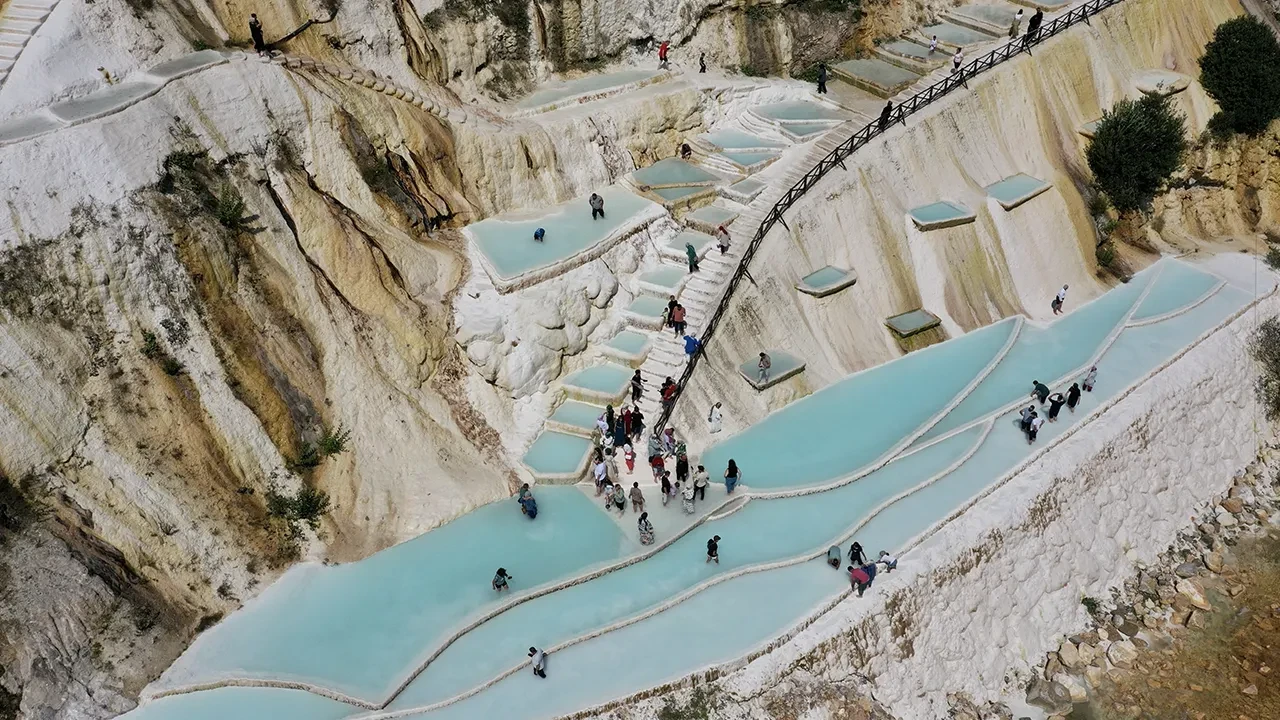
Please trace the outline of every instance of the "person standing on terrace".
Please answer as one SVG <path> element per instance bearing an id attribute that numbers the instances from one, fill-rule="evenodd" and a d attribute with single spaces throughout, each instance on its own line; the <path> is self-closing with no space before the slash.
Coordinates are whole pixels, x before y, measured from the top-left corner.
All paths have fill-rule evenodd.
<path id="1" fill-rule="evenodd" d="M 535 647 L 530 647 L 528 651 L 528 655 L 534 675 L 544 679 L 547 677 L 545 672 L 546 662 L 546 654 L 541 650 Z"/>
<path id="2" fill-rule="evenodd" d="M 632 403 L 638 403 L 643 391 L 644 380 L 639 369 L 636 369 L 631 380 Z"/>
<path id="3" fill-rule="evenodd" d="M 888 126 L 893 107 L 892 100 L 888 100 L 881 112 L 878 122 L 878 128 L 882 133 Z"/>
<path id="4" fill-rule="evenodd" d="M 1009 33 L 1009 37 L 1015 39 L 1017 38 L 1020 30 L 1021 24 L 1024 14 L 1024 10 L 1019 7 L 1012 21 Z"/>
<path id="5" fill-rule="evenodd" d="M 727 493 L 731 495 L 741 478 L 741 473 L 734 459 L 729 459 L 724 476 Z"/>
<path id="6" fill-rule="evenodd" d="M 851 546 L 849 553 L 850 562 L 859 566 L 866 564 L 867 560 L 862 546 L 858 542 L 854 542 Z"/>
<path id="7" fill-rule="evenodd" d="M 673 496 L 673 487 L 670 478 L 670 472 L 663 472 L 661 479 L 662 503 L 664 507 L 668 504 L 669 499 Z"/>
<path id="8" fill-rule="evenodd" d="M 762 384 L 768 381 L 771 367 L 771 357 L 765 352 L 760 352 L 757 365 L 758 369 L 758 384 Z"/>
<path id="9" fill-rule="evenodd" d="M 706 562 L 714 562 L 719 565 L 718 547 L 718 543 L 722 538 L 716 534 L 712 539 L 708 540 L 707 545 L 707 555 Z"/>
<path id="10" fill-rule="evenodd" d="M 728 232 L 724 225 L 722 224 L 717 227 L 716 233 L 717 247 L 719 248 L 721 255 L 724 255 L 730 247 L 730 237 Z"/>
<path id="11" fill-rule="evenodd" d="M 638 482 L 634 482 L 632 487 L 629 493 L 629 497 L 631 501 L 633 512 L 643 512 L 645 500 L 642 492 L 639 486 Z"/>
<path id="12" fill-rule="evenodd" d="M 591 208 L 593 222 L 598 218 L 605 218 L 604 205 L 604 199 L 598 194 L 593 192 L 589 198 L 589 204 Z"/>
<path id="13" fill-rule="evenodd" d="M 1083 390 L 1087 392 L 1092 392 L 1096 383 L 1097 375 L 1097 366 L 1092 366 L 1083 380 Z"/>
<path id="14" fill-rule="evenodd" d="M 495 591 L 500 593 L 509 590 L 508 581 L 514 579 L 513 576 L 509 575 L 505 569 L 500 567 L 496 572 L 492 581 L 492 585 Z"/>
<path id="15" fill-rule="evenodd" d="M 1061 393 L 1055 393 L 1049 397 L 1049 402 L 1050 406 L 1047 419 L 1051 422 L 1056 422 L 1057 418 L 1062 406 L 1066 403 L 1066 397 Z"/>
<path id="16" fill-rule="evenodd" d="M 825 62 L 820 62 L 818 66 L 817 75 L 817 94 L 827 94 L 827 89 L 826 85 L 828 78 L 828 70 Z"/>
<path id="17" fill-rule="evenodd" d="M 705 59 L 705 53 L 700 52 L 699 57 L 699 74 L 705 74 L 707 69 Z"/>
<path id="18" fill-rule="evenodd" d="M 668 58 L 669 42 L 664 40 L 660 45 L 658 52 L 659 61 L 659 69 L 669 69 Z"/>
<path id="19" fill-rule="evenodd" d="M 952 73 L 954 74 L 959 72 L 964 60 L 963 48 L 958 48 L 953 56 L 953 66 Z"/>
<path id="20" fill-rule="evenodd" d="M 695 491 L 699 499 L 705 501 L 706 489 L 709 483 L 709 475 L 703 465 L 698 465 L 693 477 L 693 484 Z"/>
<path id="21" fill-rule="evenodd" d="M 680 337 L 684 332 L 686 324 L 686 310 L 681 304 L 677 303 L 671 312 L 672 324 L 674 331 L 676 337 Z"/>
<path id="22" fill-rule="evenodd" d="M 722 402 L 716 402 L 711 408 L 708 415 L 708 429 L 711 434 L 716 434 L 722 431 Z"/>
<path id="23" fill-rule="evenodd" d="M 623 453 L 629 475 L 634 471 L 636 454 L 634 448 L 629 442 L 623 445 Z"/>
<path id="24" fill-rule="evenodd" d="M 692 483 L 687 482 L 681 483 L 677 480 L 677 487 L 681 487 L 683 509 L 686 514 L 693 514 L 695 510 L 694 500 L 695 490 Z"/>
<path id="25" fill-rule="evenodd" d="M 1064 284 L 1061 290 L 1057 293 L 1055 299 L 1051 302 L 1051 307 L 1055 315 L 1059 315 L 1063 314 L 1062 309 L 1067 295 L 1068 285 Z"/>
<path id="26" fill-rule="evenodd" d="M 1030 422 L 1030 430 L 1028 434 L 1028 444 L 1033 444 L 1037 438 L 1039 430 L 1044 423 L 1044 419 L 1037 414 L 1034 414 Z"/>
<path id="27" fill-rule="evenodd" d="M 248 24 L 254 49 L 261 56 L 268 52 L 263 33 L 263 29 L 260 21 L 254 12 L 250 17 Z"/>
<path id="28" fill-rule="evenodd" d="M 677 479 L 681 482 L 685 482 L 689 476 L 690 465 L 687 456 L 683 454 L 678 454 L 676 461 L 676 473 Z"/>
<path id="29" fill-rule="evenodd" d="M 687 361 L 692 361 L 693 356 L 697 353 L 702 344 L 693 336 L 685 334 L 683 338 L 684 348 Z"/>
<path id="30" fill-rule="evenodd" d="M 1078 383 L 1073 383 L 1069 389 L 1067 395 L 1067 408 L 1073 413 L 1079 401 L 1081 396 L 1081 390 Z"/>
<path id="31" fill-rule="evenodd" d="M 1035 40 L 1042 23 L 1044 15 L 1042 10 L 1037 9 L 1030 19 L 1028 23 L 1027 31 L 1024 37 L 1024 44 L 1028 45 Z"/>
<path id="32" fill-rule="evenodd" d="M 686 242 L 685 250 L 688 261 L 689 271 L 690 273 L 694 273 L 698 271 L 699 267 L 697 251 L 691 243 Z"/>
<path id="33" fill-rule="evenodd" d="M 655 535 L 653 526 L 651 522 L 648 518 L 648 512 L 643 512 L 638 521 L 638 531 L 640 543 L 645 546 L 654 544 L 655 539 Z"/>
<path id="34" fill-rule="evenodd" d="M 1033 380 L 1033 391 L 1030 396 L 1036 397 L 1041 405 L 1044 405 L 1050 393 L 1050 389 L 1038 380 Z"/>

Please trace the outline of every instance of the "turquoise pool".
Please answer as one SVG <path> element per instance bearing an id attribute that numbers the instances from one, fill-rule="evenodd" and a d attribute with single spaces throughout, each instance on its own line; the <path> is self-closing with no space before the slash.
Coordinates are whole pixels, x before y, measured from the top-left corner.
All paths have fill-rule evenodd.
<path id="1" fill-rule="evenodd" d="M 577 371 L 562 379 L 562 384 L 601 394 L 612 396 L 619 396 L 627 389 L 633 371 L 629 368 L 613 363 L 604 363 Z M 651 298 L 660 303 L 665 309 L 665 303 L 655 298 Z"/>
<path id="2" fill-rule="evenodd" d="M 917 309 L 887 318 L 885 324 L 901 338 L 905 338 L 923 331 L 940 325 L 940 319 L 928 310 Z"/>
<path id="3" fill-rule="evenodd" d="M 635 298 L 627 307 L 625 311 L 644 318 L 655 319 L 661 318 L 666 309 L 667 300 L 665 299 L 650 295 L 645 295 Z"/>
<path id="4" fill-rule="evenodd" d="M 695 185 L 710 185 L 720 181 L 720 177 L 697 166 L 676 158 L 667 158 L 632 173 L 632 179 L 637 185 L 655 188 L 664 188 Z"/>
<path id="5" fill-rule="evenodd" d="M 639 274 L 639 281 L 661 288 L 673 290 L 681 284 L 687 273 L 687 269 L 683 267 L 671 266 L 664 266 Z M 662 307 L 665 308 L 665 302 Z"/>
<path id="6" fill-rule="evenodd" d="M 762 383 L 759 378 L 758 355 L 747 360 L 739 365 L 739 372 L 755 389 L 763 389 L 774 385 L 803 370 L 805 365 L 802 358 L 787 352 L 776 349 L 767 349 L 771 362 L 771 367 L 767 378 Z"/>
<path id="7" fill-rule="evenodd" d="M 1192 303 L 1203 296 L 1219 283 L 1218 278 L 1195 269 L 1183 263 L 1167 263 L 1155 281 L 1149 293 L 1133 314 L 1132 321 L 1137 322 L 1150 319 L 1176 310 Z"/>
<path id="8" fill-rule="evenodd" d="M 944 200 L 909 210 L 909 214 L 918 227 L 925 229 L 948 226 L 972 221 L 975 217 L 974 213 L 968 208 L 961 204 Z"/>
<path id="9" fill-rule="evenodd" d="M 610 347 L 627 355 L 638 356 L 646 350 L 649 344 L 649 337 L 643 333 L 627 330 L 620 332 L 606 343 Z"/>
<path id="10" fill-rule="evenodd" d="M 566 400 L 560 404 L 552 414 L 550 419 L 555 422 L 588 431 L 595 430 L 597 420 L 605 411 L 605 407 L 572 400 Z"/>
<path id="11" fill-rule="evenodd" d="M 941 42 L 955 46 L 964 46 L 994 40 L 993 36 L 965 27 L 951 23 L 946 22 L 939 24 L 925 27 L 919 30 L 922 36 L 926 38 L 931 38 L 936 35 Z"/>
<path id="12" fill-rule="evenodd" d="M 752 112 L 762 117 L 779 122 L 787 123 L 809 121 L 821 121 L 836 122 L 844 118 L 839 112 L 812 102 L 802 101 L 788 101 L 770 104 L 753 108 Z"/>
<path id="13" fill-rule="evenodd" d="M 690 222 L 700 223 L 704 226 L 717 227 L 722 224 L 730 223 L 737 218 L 739 213 L 730 209 L 712 205 L 697 209 L 688 215 L 687 218 Z"/>
<path id="14" fill-rule="evenodd" d="M 757 165 L 777 159 L 779 154 L 771 152 L 754 152 L 724 151 L 719 154 L 726 158 L 738 166 L 744 169 L 749 169 Z"/>
<path id="15" fill-rule="evenodd" d="M 718 148 L 731 150 L 756 149 L 780 149 L 784 147 L 783 143 L 767 139 L 736 129 L 725 129 L 704 134 L 699 138 Z"/>
<path id="16" fill-rule="evenodd" d="M 852 277 L 852 273 L 843 269 L 828 265 L 802 278 L 801 284 L 815 291 L 822 291 L 841 284 Z"/>
<path id="17" fill-rule="evenodd" d="M 667 243 L 666 247 L 680 256 L 685 258 L 686 252 L 686 244 L 692 244 L 699 255 L 703 254 L 707 247 L 714 243 L 714 238 L 704 233 L 690 230 L 679 232 L 677 236 Z"/>
<path id="18" fill-rule="evenodd" d="M 985 188 L 988 195 L 996 200 L 1007 210 L 1011 209 L 1046 191 L 1050 188 L 1049 184 L 1039 179 L 1023 173 L 1019 173 L 1004 179 Z"/>
<path id="19" fill-rule="evenodd" d="M 660 188 L 652 188 L 650 191 L 661 198 L 668 205 L 692 198 L 712 192 L 712 188 L 708 186 L 680 186 L 682 187 Z"/>
<path id="20" fill-rule="evenodd" d="M 573 97 L 605 91 L 617 87 L 645 81 L 657 76 L 662 71 L 654 70 L 633 69 L 609 73 L 594 74 L 568 81 L 558 80 L 546 84 L 518 102 L 516 106 L 522 109 L 533 109 Z"/>
<path id="21" fill-rule="evenodd" d="M 538 476 L 564 476 L 583 471 L 585 459 L 592 446 L 590 439 L 577 435 L 553 431 L 543 431 L 522 458 L 522 462 Z"/>
<path id="22" fill-rule="evenodd" d="M 490 218 L 467 226 L 466 231 L 498 276 L 505 280 L 563 261 L 587 250 L 637 222 L 639 215 L 657 212 L 657 204 L 614 186 L 609 186 L 598 191 L 605 201 L 606 218 L 593 220 L 587 197 L 581 197 L 547 210 L 515 213 Z M 533 240 L 534 231 L 541 226 L 546 232 L 543 242 Z"/>

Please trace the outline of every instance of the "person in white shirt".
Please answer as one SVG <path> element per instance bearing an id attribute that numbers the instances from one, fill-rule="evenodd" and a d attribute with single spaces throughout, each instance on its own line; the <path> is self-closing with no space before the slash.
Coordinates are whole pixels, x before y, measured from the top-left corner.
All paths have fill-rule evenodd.
<path id="1" fill-rule="evenodd" d="M 896 569 L 897 563 L 897 558 L 886 551 L 881 550 L 879 554 L 878 564 L 884 564 L 886 573 L 891 572 Z"/>
<path id="2" fill-rule="evenodd" d="M 1067 295 L 1068 285 L 1065 284 L 1057 294 L 1051 306 L 1055 315 L 1061 315 L 1063 306 Z"/>
<path id="3" fill-rule="evenodd" d="M 953 73 L 959 72 L 964 59 L 963 50 L 958 47 L 953 57 Z"/>
<path id="4" fill-rule="evenodd" d="M 716 402 L 709 411 L 708 419 L 709 431 L 712 434 L 719 433 L 722 428 L 722 413 L 721 409 L 722 405 L 720 402 Z"/>
<path id="5" fill-rule="evenodd" d="M 546 659 L 546 653 L 535 647 L 530 647 L 528 653 L 532 669 L 535 676 L 546 679 L 546 671 L 545 673 Z"/>
<path id="6" fill-rule="evenodd" d="M 930 43 L 929 48 L 929 52 L 932 53 L 937 51 L 939 43 L 938 36 L 934 35 Z"/>
<path id="7" fill-rule="evenodd" d="M 1037 414 L 1032 419 L 1030 425 L 1030 430 L 1028 434 L 1028 444 L 1035 443 L 1040 427 L 1044 424 L 1045 420 Z"/>

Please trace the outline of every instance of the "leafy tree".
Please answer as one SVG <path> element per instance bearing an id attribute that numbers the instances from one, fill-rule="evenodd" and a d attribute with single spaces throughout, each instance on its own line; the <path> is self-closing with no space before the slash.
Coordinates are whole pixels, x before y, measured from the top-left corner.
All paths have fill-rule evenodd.
<path id="1" fill-rule="evenodd" d="M 1219 25 L 1200 60 L 1201 82 L 1207 93 L 1219 104 L 1221 111 L 1214 119 L 1215 136 L 1225 127 L 1251 135 L 1260 134 L 1280 113 L 1280 44 L 1267 26 L 1247 14 Z"/>
<path id="2" fill-rule="evenodd" d="M 1097 183 L 1115 208 L 1122 213 L 1146 208 L 1171 174 L 1180 167 L 1187 148 L 1185 118 L 1173 108 L 1169 97 L 1145 96 L 1137 100 L 1123 99 L 1103 115 L 1086 152 L 1088 163 Z"/>
<path id="3" fill-rule="evenodd" d="M 1256 383 L 1258 398 L 1263 406 L 1269 420 L 1280 418 L 1280 321 L 1273 317 L 1262 322 L 1255 332 L 1250 345 L 1250 352 L 1259 365 L 1259 373 Z"/>

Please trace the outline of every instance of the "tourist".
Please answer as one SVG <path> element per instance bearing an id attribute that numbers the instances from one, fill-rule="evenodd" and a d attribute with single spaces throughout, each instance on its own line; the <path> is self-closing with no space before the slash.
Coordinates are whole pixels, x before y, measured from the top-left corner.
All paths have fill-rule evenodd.
<path id="1" fill-rule="evenodd" d="M 645 499 L 639 486 L 638 482 L 634 482 L 629 494 L 630 499 L 632 504 L 633 512 L 642 512 L 644 508 Z"/>
<path id="2" fill-rule="evenodd" d="M 115 84 L 116 80 L 104 66 L 99 66 L 97 70 L 102 76 L 105 82 L 109 87 Z"/>
<path id="3" fill-rule="evenodd" d="M 629 442 L 623 445 L 623 454 L 629 475 L 634 472 L 636 454 L 633 447 Z"/>
<path id="4" fill-rule="evenodd" d="M 670 472 L 664 474 L 664 478 L 671 487 L 670 494 L 670 498 L 673 499 L 681 495 L 682 490 L 679 482 L 670 483 Z"/>
<path id="5" fill-rule="evenodd" d="M 659 482 L 665 472 L 665 464 L 662 453 L 650 455 L 650 465 L 654 478 L 654 482 Z"/>
<path id="6" fill-rule="evenodd" d="M 615 450 L 615 443 L 613 435 L 602 435 L 600 441 L 600 447 L 606 460 L 610 459 L 614 456 Z"/>
<path id="7" fill-rule="evenodd" d="M 857 542 L 853 542 L 849 551 L 849 556 L 850 562 L 860 566 L 866 563 L 867 559 L 862 546 Z"/>
<path id="8" fill-rule="evenodd" d="M 1020 429 L 1024 434 L 1029 432 L 1031 419 L 1035 414 L 1034 406 L 1029 406 L 1020 411 Z"/>
<path id="9" fill-rule="evenodd" d="M 719 564 L 718 549 L 718 543 L 721 538 L 717 534 L 711 539 L 707 541 L 707 555 L 706 562 L 711 562 L 713 561 Z"/>
<path id="10" fill-rule="evenodd" d="M 645 546 L 652 545 L 655 540 L 654 529 L 652 524 L 648 518 L 648 512 L 643 512 L 638 519 L 638 530 L 640 543 Z"/>
<path id="11" fill-rule="evenodd" d="M 693 485 L 696 493 L 700 499 L 705 501 L 706 490 L 709 483 L 709 475 L 703 465 L 698 465 L 693 477 Z"/>
<path id="12" fill-rule="evenodd" d="M 1024 13 L 1023 9 L 1019 8 L 1014 17 L 1010 28 L 1009 35 L 1010 38 L 1017 38 L 1019 33 Z"/>
<path id="13" fill-rule="evenodd" d="M 638 439 L 642 434 L 645 427 L 643 414 L 637 406 L 632 413 L 632 424 L 631 437 L 634 439 Z"/>
<path id="14" fill-rule="evenodd" d="M 870 586 L 871 580 L 868 574 L 859 566 L 849 565 L 847 569 L 850 578 L 851 586 L 851 590 L 856 591 L 859 598 L 863 597 L 863 592 Z"/>
<path id="15" fill-rule="evenodd" d="M 888 126 L 893 107 L 892 100 L 889 100 L 881 111 L 878 122 L 878 128 L 882 133 Z"/>
<path id="16" fill-rule="evenodd" d="M 692 148 L 687 142 L 683 142 L 680 147 L 680 158 L 687 161 L 691 158 L 692 152 Z"/>
<path id="17" fill-rule="evenodd" d="M 882 550 L 879 554 L 879 558 L 878 563 L 884 564 L 886 573 L 891 572 L 897 568 L 897 558 L 886 551 Z"/>
<path id="18" fill-rule="evenodd" d="M 835 544 L 828 549 L 826 559 L 828 564 L 833 568 L 838 570 L 842 559 L 842 551 L 840 547 Z"/>
<path id="19" fill-rule="evenodd" d="M 638 403 L 643 391 L 644 381 L 640 370 L 636 368 L 631 380 L 631 385 L 632 403 Z"/>
<path id="20" fill-rule="evenodd" d="M 607 404 L 604 416 L 608 432 L 611 436 L 616 425 L 616 416 L 613 408 L 611 404 Z"/>
<path id="21" fill-rule="evenodd" d="M 768 381 L 771 367 L 771 357 L 765 352 L 760 352 L 757 365 L 758 369 L 758 384 L 762 384 Z"/>
<path id="22" fill-rule="evenodd" d="M 705 53 L 700 52 L 699 57 L 699 74 L 705 74 L 706 72 Z"/>
<path id="23" fill-rule="evenodd" d="M 605 483 L 607 479 L 607 469 L 602 455 L 600 456 L 593 465 L 593 475 L 595 484 L 597 488 L 597 497 L 603 492 Z"/>
<path id="24" fill-rule="evenodd" d="M 1033 391 L 1030 396 L 1036 397 L 1041 405 L 1044 405 L 1050 392 L 1049 388 L 1038 380 L 1033 380 Z"/>
<path id="25" fill-rule="evenodd" d="M 543 242 L 545 235 L 545 229 L 540 227 L 534 230 L 533 239 L 537 242 Z"/>
<path id="26" fill-rule="evenodd" d="M 260 57 L 269 52 L 264 39 L 262 24 L 255 13 L 250 15 L 248 25 L 254 49 Z"/>
<path id="27" fill-rule="evenodd" d="M 818 66 L 817 75 L 817 94 L 827 94 L 827 89 L 826 85 L 828 78 L 828 70 L 825 62 L 820 62 Z"/>
<path id="28" fill-rule="evenodd" d="M 513 576 L 509 575 L 505 568 L 498 568 L 492 581 L 492 586 L 495 591 L 500 593 L 509 590 L 508 581 L 514 579 Z"/>
<path id="29" fill-rule="evenodd" d="M 931 54 L 937 51 L 939 44 L 939 40 L 937 35 L 933 35 L 929 45 L 929 53 Z"/>
<path id="30" fill-rule="evenodd" d="M 669 69 L 668 58 L 669 42 L 664 40 L 660 45 L 658 52 L 659 62 L 659 69 Z"/>
<path id="31" fill-rule="evenodd" d="M 709 433 L 714 434 L 719 433 L 722 428 L 722 413 L 721 409 L 722 405 L 720 402 L 716 402 L 711 408 L 708 415 L 708 419 Z"/>
<path id="32" fill-rule="evenodd" d="M 694 356 L 698 351 L 701 345 L 699 341 L 694 336 L 685 334 L 683 338 L 686 359 L 691 362 Z"/>
<path id="33" fill-rule="evenodd" d="M 670 473 L 664 471 L 661 477 L 662 505 L 665 507 L 668 503 L 669 499 L 674 496 L 673 493 L 673 487 L 670 478 Z"/>
<path id="34" fill-rule="evenodd" d="M 1097 373 L 1097 366 L 1092 366 L 1083 380 L 1083 390 L 1087 392 L 1092 392 L 1096 383 Z"/>
<path id="35" fill-rule="evenodd" d="M 661 397 L 662 404 L 665 411 L 669 412 L 674 402 L 677 390 L 677 385 L 668 378 L 668 383 L 664 386 Z"/>
<path id="36" fill-rule="evenodd" d="M 954 74 L 959 72 L 964 59 L 963 51 L 962 48 L 958 48 L 953 56 L 953 66 L 952 73 Z"/>
<path id="37" fill-rule="evenodd" d="M 724 255 L 730 247 L 730 236 L 725 226 L 722 224 L 717 227 L 715 235 L 717 240 L 717 247 L 719 248 L 721 255 Z"/>
<path id="38" fill-rule="evenodd" d="M 1049 397 L 1049 405 L 1048 420 L 1051 422 L 1056 422 L 1060 410 L 1066 402 L 1066 397 L 1061 393 L 1055 393 Z"/>
<path id="39" fill-rule="evenodd" d="M 869 587 L 872 583 L 877 573 L 877 567 L 875 563 L 868 562 L 860 567 L 861 571 L 867 576 L 867 582 L 865 587 Z"/>
<path id="40" fill-rule="evenodd" d="M 692 273 L 696 273 L 699 269 L 698 253 L 695 247 L 690 242 L 686 242 L 685 250 L 688 262 L 689 272 Z"/>
<path id="41" fill-rule="evenodd" d="M 598 194 L 593 192 L 589 198 L 589 204 L 591 208 L 593 222 L 598 218 L 605 218 L 604 207 L 604 199 Z"/>
<path id="42" fill-rule="evenodd" d="M 673 428 L 669 427 L 664 430 L 662 437 L 662 451 L 665 456 L 672 457 L 676 455 L 677 445 L 677 440 L 675 436 L 675 432 Z M 670 387 L 675 387 L 674 382 L 670 382 Z"/>
<path id="43" fill-rule="evenodd" d="M 620 482 L 613 486 L 613 491 L 611 497 L 612 505 L 619 512 L 620 516 L 625 514 L 627 498 L 626 494 Z"/>
<path id="44" fill-rule="evenodd" d="M 602 438 L 610 434 L 609 422 L 605 414 L 601 414 L 597 419 L 596 423 L 596 427 Z"/>
<path id="45" fill-rule="evenodd" d="M 685 308 L 677 302 L 671 312 L 671 323 L 676 337 L 680 337 L 684 332 L 686 324 L 685 320 L 686 314 Z"/>
<path id="46" fill-rule="evenodd" d="M 1028 444 L 1032 444 L 1036 441 L 1040 427 L 1044 424 L 1045 420 L 1036 413 L 1032 418 L 1030 424 L 1030 430 L 1028 434 Z"/>
<path id="47" fill-rule="evenodd" d="M 1039 30 L 1044 16 L 1042 10 L 1038 9 L 1031 17 L 1028 23 L 1026 35 L 1024 37 L 1024 44 L 1029 44 L 1034 41 Z"/>
<path id="48" fill-rule="evenodd" d="M 627 437 L 631 437 L 632 419 L 632 410 L 630 405 L 624 405 L 622 410 L 619 416 L 620 424 L 623 430 L 623 434 Z"/>
<path id="49" fill-rule="evenodd" d="M 686 514 L 692 515 L 695 511 L 694 496 L 695 498 L 695 489 L 692 483 L 677 481 L 677 486 L 681 487 L 681 491 L 683 503 L 683 509 Z"/>
<path id="50" fill-rule="evenodd" d="M 741 474 L 737 465 L 734 459 L 729 459 L 724 476 L 727 493 L 731 494 L 740 480 Z"/>
<path id="51" fill-rule="evenodd" d="M 536 519 L 537 513 L 537 505 L 528 483 L 524 483 L 521 488 L 517 500 L 521 507 L 523 513 L 531 520 Z"/>
<path id="52" fill-rule="evenodd" d="M 1063 306 L 1067 295 L 1067 291 L 1069 286 L 1064 284 L 1061 290 L 1057 292 L 1055 299 L 1051 302 L 1051 307 L 1055 315 L 1061 315 Z"/>
<path id="53" fill-rule="evenodd" d="M 535 647 L 530 647 L 528 653 L 534 675 L 541 678 L 546 678 L 545 668 L 546 664 L 546 654 Z"/>
<path id="54" fill-rule="evenodd" d="M 1067 395 L 1067 408 L 1073 413 L 1079 401 L 1081 396 L 1081 390 L 1078 383 L 1073 383 L 1069 389 Z"/>
<path id="55" fill-rule="evenodd" d="M 669 327 L 673 322 L 674 311 L 678 304 L 678 302 L 675 295 L 670 295 L 669 300 L 667 304 L 665 318 L 666 320 L 665 325 Z"/>
<path id="56" fill-rule="evenodd" d="M 689 470 L 690 466 L 687 456 L 682 453 L 677 456 L 676 465 L 676 476 L 678 481 L 683 482 L 687 480 L 689 476 Z"/>
<path id="57" fill-rule="evenodd" d="M 628 435 L 626 431 L 626 427 L 627 423 L 624 423 L 620 417 L 619 420 L 615 423 L 612 437 L 614 446 L 619 448 L 627 445 Z"/>

